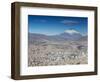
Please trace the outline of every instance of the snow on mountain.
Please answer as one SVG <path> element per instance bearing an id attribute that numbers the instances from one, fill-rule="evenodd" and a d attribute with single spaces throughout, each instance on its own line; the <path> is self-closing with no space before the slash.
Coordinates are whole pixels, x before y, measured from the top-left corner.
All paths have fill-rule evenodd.
<path id="1" fill-rule="evenodd" d="M 75 30 L 71 29 L 72 30 L 65 30 L 65 33 L 72 34 L 79 34 L 81 33 Z"/>

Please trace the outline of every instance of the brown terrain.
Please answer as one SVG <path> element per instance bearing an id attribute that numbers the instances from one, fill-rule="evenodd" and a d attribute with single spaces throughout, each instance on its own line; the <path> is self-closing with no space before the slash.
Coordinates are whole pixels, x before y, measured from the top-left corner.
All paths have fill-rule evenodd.
<path id="1" fill-rule="evenodd" d="M 42 40 L 39 36 L 39 40 L 35 35 L 35 37 L 31 35 L 30 37 L 29 35 L 28 48 L 28 66 L 45 66 L 60 65 L 73 65 L 82 64 L 86 64 L 88 63 L 88 59 L 87 44 L 87 38 L 83 37 L 77 40 L 67 40 L 59 41 L 58 39 L 54 40 L 48 39 L 45 37 L 45 40 L 43 37 Z"/>

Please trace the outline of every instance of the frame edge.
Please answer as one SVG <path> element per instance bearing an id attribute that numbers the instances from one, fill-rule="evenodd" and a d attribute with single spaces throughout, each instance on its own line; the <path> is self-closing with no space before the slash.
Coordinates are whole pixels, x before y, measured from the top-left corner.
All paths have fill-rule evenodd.
<path id="1" fill-rule="evenodd" d="M 20 8 L 18 3 L 14 2 L 15 3 L 11 3 L 11 78 L 15 80 L 19 79 L 20 77 L 20 25 L 19 20 L 20 16 L 19 12 L 20 14 L 20 9 L 18 8 Z"/>

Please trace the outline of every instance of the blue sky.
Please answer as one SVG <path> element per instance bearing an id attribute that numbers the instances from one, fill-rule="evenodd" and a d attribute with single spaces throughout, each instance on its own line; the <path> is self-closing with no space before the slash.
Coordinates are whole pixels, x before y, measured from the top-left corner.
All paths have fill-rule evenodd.
<path id="1" fill-rule="evenodd" d="M 71 17 L 67 16 L 69 17 L 59 16 L 44 16 L 32 15 L 28 15 L 28 31 L 31 33 L 36 33 L 48 35 L 54 35 L 62 33 L 67 30 L 72 29 L 79 31 L 82 35 L 87 35 L 88 27 L 88 18 L 84 17 Z"/>

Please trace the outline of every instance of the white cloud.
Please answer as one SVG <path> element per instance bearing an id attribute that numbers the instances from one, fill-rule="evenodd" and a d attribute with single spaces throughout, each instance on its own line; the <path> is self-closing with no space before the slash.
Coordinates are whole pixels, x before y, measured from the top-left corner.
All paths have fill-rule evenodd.
<path id="1" fill-rule="evenodd" d="M 76 25 L 80 22 L 76 21 L 68 20 L 64 20 L 60 22 L 66 25 Z"/>

